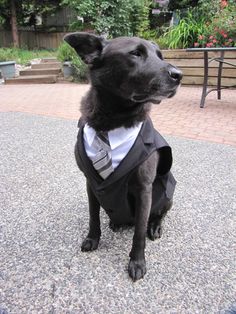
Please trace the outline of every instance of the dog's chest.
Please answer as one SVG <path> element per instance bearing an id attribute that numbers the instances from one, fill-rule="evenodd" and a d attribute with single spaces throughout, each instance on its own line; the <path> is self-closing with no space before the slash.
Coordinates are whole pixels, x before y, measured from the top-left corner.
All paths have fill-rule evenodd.
<path id="1" fill-rule="evenodd" d="M 126 128 L 122 127 L 108 132 L 108 136 L 113 169 L 117 168 L 121 162 L 126 156 L 134 144 L 137 137 L 142 127 L 142 123 L 135 126 L 130 128 Z M 99 150 L 96 144 L 94 146 L 94 142 L 96 135 L 96 131 L 90 127 L 86 124 L 84 127 L 83 134 L 84 147 L 87 155 L 92 161 L 97 154 Z"/>

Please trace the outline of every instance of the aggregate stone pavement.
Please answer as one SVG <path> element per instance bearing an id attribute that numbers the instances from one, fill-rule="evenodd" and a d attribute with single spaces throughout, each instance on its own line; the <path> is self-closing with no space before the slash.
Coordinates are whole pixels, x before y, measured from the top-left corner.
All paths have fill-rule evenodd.
<path id="1" fill-rule="evenodd" d="M 76 121 L 20 113 L 6 112 L 0 114 L 0 165 L 1 169 L 0 198 L 0 314 L 49 313 L 103 313 L 161 313 L 213 313 L 228 314 L 236 313 L 236 275 L 235 270 L 236 250 L 235 222 L 236 202 L 236 192 L 235 181 L 236 147 L 169 136 L 167 138 L 173 149 L 174 160 L 173 172 L 178 182 L 175 195 L 174 206 L 165 219 L 163 237 L 155 242 L 147 240 L 146 255 L 148 271 L 144 279 L 134 283 L 129 278 L 127 272 L 128 257 L 133 233 L 132 228 L 114 233 L 108 228 L 108 218 L 102 212 L 102 236 L 98 251 L 83 254 L 80 250 L 81 241 L 87 233 L 88 223 L 87 202 L 84 177 L 77 168 L 74 160 L 73 149 L 76 136 Z"/>

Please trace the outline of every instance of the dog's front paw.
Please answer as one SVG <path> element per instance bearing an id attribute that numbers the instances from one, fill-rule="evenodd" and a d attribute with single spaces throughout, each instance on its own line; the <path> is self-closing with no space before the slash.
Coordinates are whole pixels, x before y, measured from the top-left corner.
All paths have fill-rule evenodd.
<path id="1" fill-rule="evenodd" d="M 162 229 L 161 225 L 159 225 L 155 226 L 154 224 L 150 224 L 148 227 L 147 234 L 149 239 L 153 241 L 157 239 L 157 238 L 161 238 L 162 234 Z"/>
<path id="2" fill-rule="evenodd" d="M 146 264 L 145 259 L 137 261 L 132 259 L 131 258 L 128 267 L 128 271 L 129 275 L 133 281 L 136 281 L 142 278 L 143 278 L 146 273 Z"/>
<path id="3" fill-rule="evenodd" d="M 81 246 L 81 251 L 84 252 L 92 251 L 97 249 L 99 243 L 99 239 L 86 238 L 83 242 Z"/>

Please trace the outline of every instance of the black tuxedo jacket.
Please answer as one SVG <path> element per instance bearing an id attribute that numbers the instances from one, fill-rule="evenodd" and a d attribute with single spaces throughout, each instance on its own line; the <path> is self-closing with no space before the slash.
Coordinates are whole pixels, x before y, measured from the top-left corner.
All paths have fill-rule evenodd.
<path id="1" fill-rule="evenodd" d="M 83 132 L 84 124 L 81 119 L 79 122 L 79 129 L 75 151 L 76 160 L 79 167 L 86 177 L 91 188 L 100 204 L 105 210 L 113 223 L 118 224 L 134 224 L 136 196 L 138 192 L 134 181 L 132 177 L 136 168 L 152 154 L 156 149 L 160 157 L 159 165 L 157 169 L 156 178 L 153 184 L 152 202 L 151 213 L 155 215 L 161 214 L 162 209 L 166 202 L 172 199 L 176 183 L 174 178 L 170 171 L 172 163 L 172 157 L 171 148 L 164 139 L 154 128 L 149 117 L 144 122 L 137 138 L 131 149 L 112 174 L 106 180 L 102 179 L 94 168 L 91 161 L 87 156 L 84 146 L 83 139 Z"/>

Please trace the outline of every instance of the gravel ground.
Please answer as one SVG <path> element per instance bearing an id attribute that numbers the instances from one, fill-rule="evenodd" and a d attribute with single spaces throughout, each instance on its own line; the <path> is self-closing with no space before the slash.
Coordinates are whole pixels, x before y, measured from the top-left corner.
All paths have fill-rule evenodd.
<path id="1" fill-rule="evenodd" d="M 178 313 L 213 313 L 228 314 L 236 313 L 236 279 L 235 266 L 236 254 L 235 227 L 236 193 L 235 182 L 236 148 L 231 146 L 171 137 L 166 137 L 173 148 L 174 159 L 173 172 L 178 182 L 174 206 L 165 219 L 163 238 L 154 242 L 147 240 L 146 255 L 148 272 L 143 280 L 133 283 L 127 275 L 128 254 L 131 247 L 132 229 L 113 233 L 108 226 L 108 218 L 102 212 L 102 236 L 99 249 L 91 253 L 80 253 L 80 244 L 87 232 L 88 222 L 87 202 L 84 178 L 77 168 L 73 156 L 73 147 L 76 136 L 76 122 L 61 119 L 17 113 L 0 113 L 0 120 L 0 165 L 1 169 L 0 198 L 0 314 L 49 313 L 100 313 L 143 313 L 173 314 Z"/>

